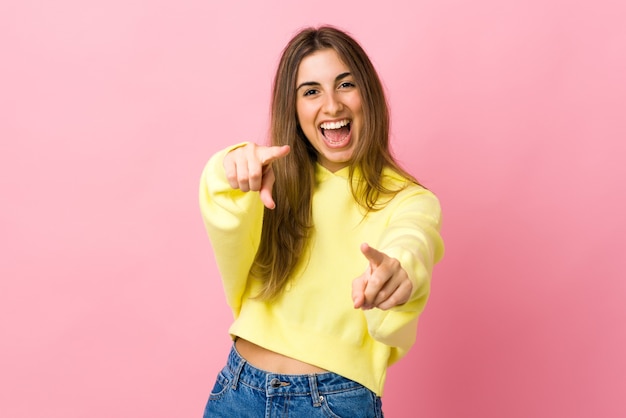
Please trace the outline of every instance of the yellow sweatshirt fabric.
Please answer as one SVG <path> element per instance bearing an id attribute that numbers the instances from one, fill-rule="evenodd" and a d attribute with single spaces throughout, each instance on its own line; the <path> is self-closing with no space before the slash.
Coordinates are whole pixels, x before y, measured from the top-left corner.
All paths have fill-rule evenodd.
<path id="1" fill-rule="evenodd" d="M 223 168 L 223 158 L 232 147 L 215 154 L 208 162 L 202 174 L 200 188 L 200 207 L 222 279 L 227 301 L 235 317 L 229 331 L 233 339 L 237 336 L 276 352 L 336 373 L 360 383 L 382 397 L 387 367 L 405 355 L 415 341 L 418 318 L 428 298 L 433 265 L 443 257 L 443 242 L 440 235 L 441 212 L 438 200 L 433 193 L 417 185 L 411 185 L 399 193 L 381 210 L 369 213 L 364 220 L 363 211 L 353 198 L 348 180 L 348 167 L 333 173 L 318 164 L 312 210 L 314 230 L 309 243 L 283 294 L 275 301 L 268 303 L 250 298 L 258 293 L 261 283 L 248 275 L 260 241 L 263 213 L 263 205 L 257 192 L 244 193 L 229 186 Z M 413 294 L 408 302 L 387 311 L 354 309 L 351 296 L 353 279 L 363 274 L 369 263 L 359 250 L 362 242 L 399 260 L 413 282 Z M 404 184 L 404 179 L 388 169 L 384 174 L 390 185 Z"/>

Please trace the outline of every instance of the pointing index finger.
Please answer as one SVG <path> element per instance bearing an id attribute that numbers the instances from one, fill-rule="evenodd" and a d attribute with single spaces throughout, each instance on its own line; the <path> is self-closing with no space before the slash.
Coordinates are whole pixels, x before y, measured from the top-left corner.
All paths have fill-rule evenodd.
<path id="1" fill-rule="evenodd" d="M 366 243 L 362 243 L 360 249 L 363 254 L 373 266 L 379 266 L 384 260 L 384 254 L 370 246 Z"/>
<path id="2" fill-rule="evenodd" d="M 271 163 L 275 160 L 283 157 L 290 153 L 290 145 L 284 145 L 282 146 L 273 146 L 263 149 L 263 153 L 259 157 L 261 162 L 264 166 Z"/>

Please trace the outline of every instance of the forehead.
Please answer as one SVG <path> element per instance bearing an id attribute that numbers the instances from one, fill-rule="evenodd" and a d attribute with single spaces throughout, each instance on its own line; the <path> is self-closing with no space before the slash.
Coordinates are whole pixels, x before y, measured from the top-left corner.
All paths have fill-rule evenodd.
<path id="1" fill-rule="evenodd" d="M 322 82 L 335 79 L 340 74 L 350 72 L 349 67 L 342 61 L 337 52 L 333 49 L 324 49 L 315 52 L 303 58 L 299 66 L 296 79 L 298 83 L 311 81 Z"/>

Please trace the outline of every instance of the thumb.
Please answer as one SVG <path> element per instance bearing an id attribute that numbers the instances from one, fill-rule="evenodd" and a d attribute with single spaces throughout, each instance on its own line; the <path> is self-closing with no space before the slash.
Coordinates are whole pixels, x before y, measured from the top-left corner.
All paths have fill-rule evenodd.
<path id="1" fill-rule="evenodd" d="M 274 173 L 270 165 L 264 171 L 261 184 L 260 192 L 259 196 L 265 207 L 269 209 L 274 209 L 276 206 L 272 196 L 272 191 L 275 180 Z"/>
<path id="2" fill-rule="evenodd" d="M 263 166 L 263 177 L 261 180 L 261 189 L 258 191 L 264 206 L 269 209 L 273 209 L 277 206 L 272 195 L 272 189 L 276 180 L 276 178 L 272 169 L 272 161 L 282 158 L 291 152 L 289 145 L 284 145 L 280 146 L 274 146 L 263 148 L 263 154 L 259 156 L 260 161 Z"/>
<path id="3" fill-rule="evenodd" d="M 353 280 L 352 285 L 352 297 L 354 304 L 354 308 L 357 309 L 361 308 L 365 302 L 365 291 L 367 284 L 367 279 L 365 274 Z"/>
<path id="4" fill-rule="evenodd" d="M 290 153 L 290 148 L 287 144 L 282 146 L 272 146 L 264 149 L 264 154 L 259 157 L 264 167 L 263 172 L 260 191 L 260 198 L 266 208 L 270 209 L 274 209 L 276 206 L 272 196 L 272 191 L 275 180 L 275 176 L 272 168 L 271 163 L 277 159 L 282 158 Z"/>

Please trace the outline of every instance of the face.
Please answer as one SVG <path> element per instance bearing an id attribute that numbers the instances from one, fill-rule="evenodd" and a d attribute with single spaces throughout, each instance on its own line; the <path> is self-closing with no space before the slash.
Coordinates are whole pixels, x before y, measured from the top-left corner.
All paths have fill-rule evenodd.
<path id="1" fill-rule="evenodd" d="M 319 164 L 333 172 L 348 166 L 356 146 L 362 126 L 362 112 L 361 97 L 350 70 L 333 49 L 324 49 L 307 56 L 301 62 L 298 69 L 296 80 L 296 107 L 299 124 L 307 138 L 317 151 Z"/>

